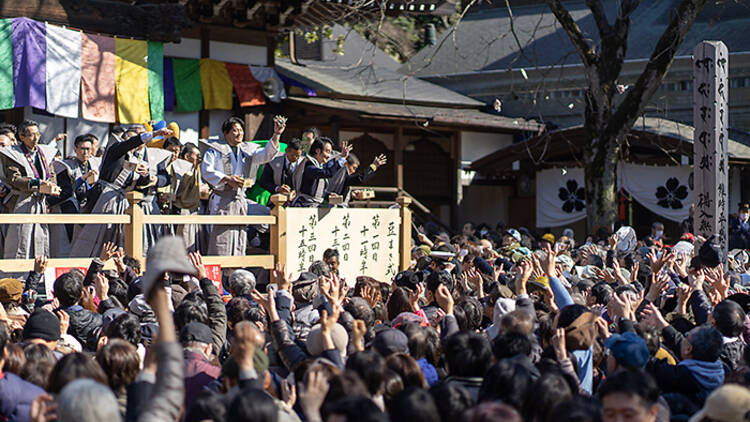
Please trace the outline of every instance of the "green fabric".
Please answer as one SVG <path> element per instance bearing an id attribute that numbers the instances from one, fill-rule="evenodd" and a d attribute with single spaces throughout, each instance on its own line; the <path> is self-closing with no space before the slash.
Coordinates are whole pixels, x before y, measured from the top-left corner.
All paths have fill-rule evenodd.
<path id="1" fill-rule="evenodd" d="M 11 26 L 11 19 L 0 19 L 0 109 L 13 109 L 14 101 L 13 68 L 12 51 Z"/>
<path id="2" fill-rule="evenodd" d="M 150 112 L 151 120 L 159 121 L 164 119 L 164 88 L 163 80 L 164 78 L 163 44 L 159 42 L 148 42 L 148 78 L 149 94 Z"/>
<path id="3" fill-rule="evenodd" d="M 202 96 L 199 60 L 193 59 L 179 59 L 175 58 L 173 61 L 173 69 L 175 90 L 176 102 L 176 112 L 185 112 L 198 111 L 202 109 Z"/>
<path id="4" fill-rule="evenodd" d="M 270 199 L 271 193 L 261 187 L 259 183 L 263 170 L 264 166 L 260 166 L 257 173 L 255 185 L 247 192 L 246 197 L 254 201 L 259 204 L 266 206 Z M 256 140 L 258 141 L 251 141 L 256 144 L 261 148 L 265 147 L 269 140 Z M 281 153 L 285 152 L 286 144 L 279 142 Z"/>

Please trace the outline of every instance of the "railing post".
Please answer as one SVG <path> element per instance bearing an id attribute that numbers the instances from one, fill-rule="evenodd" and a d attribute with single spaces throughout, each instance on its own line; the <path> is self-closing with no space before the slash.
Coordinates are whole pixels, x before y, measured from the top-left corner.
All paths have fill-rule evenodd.
<path id="1" fill-rule="evenodd" d="M 409 208 L 409 206 L 412 202 L 411 198 L 402 195 L 397 198 L 397 201 L 400 206 L 400 218 L 401 216 L 399 251 L 399 271 L 405 271 L 410 267 L 411 261 L 411 236 L 412 216 L 412 212 Z"/>
<path id="2" fill-rule="evenodd" d="M 136 191 L 126 193 L 126 197 L 129 202 L 129 207 L 125 213 L 130 216 L 130 224 L 125 225 L 125 253 L 140 261 L 142 269 L 145 271 L 145 259 L 143 255 L 143 211 L 140 204 L 143 198 L 143 194 Z"/>
<path id="3" fill-rule="evenodd" d="M 274 205 L 270 215 L 276 216 L 276 223 L 271 226 L 270 237 L 270 249 L 271 253 L 275 258 L 275 263 L 284 266 L 286 265 L 287 247 L 287 212 L 286 205 L 289 199 L 288 195 L 278 194 L 273 194 L 270 199 Z"/>

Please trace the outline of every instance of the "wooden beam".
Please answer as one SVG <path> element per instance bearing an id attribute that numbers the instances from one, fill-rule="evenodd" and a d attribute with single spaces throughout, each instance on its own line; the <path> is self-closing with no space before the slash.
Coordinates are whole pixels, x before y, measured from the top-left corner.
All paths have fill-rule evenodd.
<path id="1" fill-rule="evenodd" d="M 200 138 L 205 139 L 210 136 L 210 112 L 206 109 L 202 108 L 199 112 L 199 134 Z M 210 58 L 210 33 L 208 27 L 204 25 L 201 25 L 200 30 L 200 38 L 201 58 Z"/>
<path id="2" fill-rule="evenodd" d="M 266 216 L 258 215 L 259 216 L 209 215 L 193 215 L 189 216 L 173 215 L 144 215 L 142 219 L 144 224 L 188 224 L 211 225 L 245 225 L 268 224 L 276 224 L 276 217 L 270 215 Z"/>
<path id="3" fill-rule="evenodd" d="M 400 125 L 395 129 L 394 138 L 394 167 L 396 186 L 399 189 L 404 189 L 404 170 L 403 166 L 404 156 L 403 129 Z"/>
<path id="4" fill-rule="evenodd" d="M 462 174 L 461 154 L 462 142 L 462 132 L 457 130 L 451 138 L 451 146 L 452 152 L 451 156 L 453 165 L 453 169 L 452 186 L 453 184 L 451 207 L 451 224 L 455 230 L 456 229 L 460 228 L 461 220 L 461 204 L 463 197 Z"/>
<path id="5" fill-rule="evenodd" d="M 130 224 L 130 216 L 126 215 L 100 214 L 41 214 L 0 214 L 0 224 L 29 224 L 33 223 L 42 224 Z"/>
<path id="6" fill-rule="evenodd" d="M 276 37 L 273 35 L 269 35 L 266 40 L 266 52 L 267 56 L 266 61 L 266 66 L 271 67 L 275 67 L 275 53 L 277 41 Z M 294 36 L 291 33 L 290 36 Z"/>
<path id="7" fill-rule="evenodd" d="M 401 219 L 400 230 L 399 271 L 404 271 L 410 268 L 411 261 L 411 241 L 412 219 L 412 211 L 408 208 L 412 201 L 411 198 L 404 196 L 400 196 L 397 200 L 400 206 L 400 215 Z"/>
<path id="8" fill-rule="evenodd" d="M 248 256 L 204 256 L 202 257 L 204 264 L 213 265 L 219 265 L 223 268 L 233 268 L 256 267 L 260 267 L 266 269 L 273 269 L 275 264 L 274 257 L 273 255 L 250 255 Z"/>
<path id="9" fill-rule="evenodd" d="M 120 1 L 96 0 L 26 0 L 22 1 L 0 1 L 0 15 L 4 17 L 26 17 L 40 21 L 77 28 L 85 31 L 125 37 L 133 37 L 166 42 L 179 42 L 181 30 L 192 25 L 192 21 L 187 16 L 183 5 L 176 3 L 168 3 L 132 4 Z"/>

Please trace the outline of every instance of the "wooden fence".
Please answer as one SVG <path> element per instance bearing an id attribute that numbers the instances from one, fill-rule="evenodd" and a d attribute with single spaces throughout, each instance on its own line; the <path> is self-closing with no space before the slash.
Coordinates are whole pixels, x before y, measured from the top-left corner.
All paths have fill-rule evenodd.
<path id="1" fill-rule="evenodd" d="M 131 205 L 123 215 L 99 214 L 0 214 L 0 224 L 120 224 L 124 226 L 125 236 L 124 250 L 126 254 L 140 260 L 145 269 L 145 258 L 143 254 L 143 224 L 175 225 L 259 225 L 264 224 L 270 226 L 270 254 L 235 256 L 203 256 L 203 263 L 210 265 L 219 265 L 223 268 L 254 267 L 272 269 L 277 262 L 285 266 L 287 259 L 287 203 L 289 198 L 285 195 L 277 194 L 271 197 L 274 207 L 268 216 L 223 216 L 201 215 L 188 216 L 178 215 L 145 215 L 140 205 L 143 198 L 141 193 L 133 191 L 126 194 Z M 404 270 L 410 266 L 411 230 L 411 199 L 407 197 L 398 197 L 397 202 L 401 208 L 401 224 L 399 248 L 399 269 Z M 34 267 L 34 259 L 0 259 L 0 272 L 19 272 L 28 271 Z M 51 258 L 48 263 L 48 267 L 88 267 L 92 258 Z M 110 261 L 105 264 L 105 269 L 114 269 L 114 264 Z"/>

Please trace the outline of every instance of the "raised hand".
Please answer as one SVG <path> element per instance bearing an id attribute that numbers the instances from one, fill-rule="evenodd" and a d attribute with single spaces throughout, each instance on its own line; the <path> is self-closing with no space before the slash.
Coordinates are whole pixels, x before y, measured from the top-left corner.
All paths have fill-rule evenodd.
<path id="1" fill-rule="evenodd" d="M 100 253 L 100 258 L 103 263 L 105 263 L 110 259 L 116 255 L 118 248 L 116 244 L 112 242 L 106 242 L 103 246 Z"/>
<path id="2" fill-rule="evenodd" d="M 42 274 L 45 272 L 48 264 L 48 257 L 44 256 L 39 256 L 35 258 L 34 265 L 34 272 Z"/>
<path id="3" fill-rule="evenodd" d="M 568 358 L 567 354 L 565 337 L 566 333 L 564 328 L 557 328 L 554 335 L 552 337 L 551 341 L 555 354 L 557 360 L 561 361 Z"/>
<path id="4" fill-rule="evenodd" d="M 356 351 L 364 351 L 364 343 L 363 341 L 366 334 L 367 330 L 364 320 L 355 320 L 353 326 L 351 337 L 352 343 Z"/>
<path id="5" fill-rule="evenodd" d="M 281 135 L 284 131 L 286 127 L 287 122 L 287 118 L 283 116 L 278 115 L 274 117 L 274 134 L 277 135 Z"/>
<path id="6" fill-rule="evenodd" d="M 342 141 L 341 154 L 341 158 L 345 158 L 349 156 L 347 155 L 353 150 L 353 146 L 351 145 L 346 141 Z"/>
<path id="7" fill-rule="evenodd" d="M 205 266 L 203 263 L 201 254 L 198 252 L 189 252 L 189 258 L 192 264 L 195 268 L 198 276 L 198 279 L 202 279 L 207 277 L 207 272 L 206 274 Z"/>
<path id="8" fill-rule="evenodd" d="M 454 300 L 450 292 L 447 287 L 442 283 L 437 289 L 435 293 L 435 298 L 439 306 L 445 311 L 446 315 L 453 315 L 454 305 Z"/>
<path id="9" fill-rule="evenodd" d="M 424 283 L 418 283 L 416 287 L 417 287 L 417 292 L 409 292 L 409 301 L 413 311 L 416 313 L 420 310 L 419 301 L 420 297 L 424 291 Z"/>
<path id="10" fill-rule="evenodd" d="M 641 322 L 661 330 L 670 325 L 668 324 L 659 310 L 654 304 L 648 303 L 641 313 Z"/>
<path id="11" fill-rule="evenodd" d="M 289 290 L 291 287 L 291 274 L 286 273 L 286 266 L 277 263 L 273 271 L 273 278 L 279 289 L 280 290 Z"/>
<path id="12" fill-rule="evenodd" d="M 102 301 L 108 300 L 109 282 L 106 276 L 99 272 L 96 276 L 94 286 L 97 297 Z"/>
<path id="13" fill-rule="evenodd" d="M 299 384 L 298 401 L 303 413 L 308 421 L 314 422 L 321 421 L 320 409 L 329 389 L 329 383 L 325 375 L 322 370 L 312 370 L 307 373 L 305 382 Z"/>
<path id="14" fill-rule="evenodd" d="M 386 164 L 387 163 L 387 159 L 385 155 L 381 154 L 377 156 L 374 159 L 372 164 L 376 167 L 376 169 Z"/>
<path id="15" fill-rule="evenodd" d="M 60 331 L 61 335 L 66 334 L 67 334 L 70 324 L 70 319 L 69 315 L 66 311 L 62 310 L 59 310 L 55 312 L 60 321 Z"/>
<path id="16" fill-rule="evenodd" d="M 244 369 L 254 369 L 253 359 L 255 348 L 264 346 L 264 340 L 263 336 L 252 323 L 245 321 L 241 321 L 233 326 L 233 338 L 231 344 L 231 351 L 241 370 Z"/>

